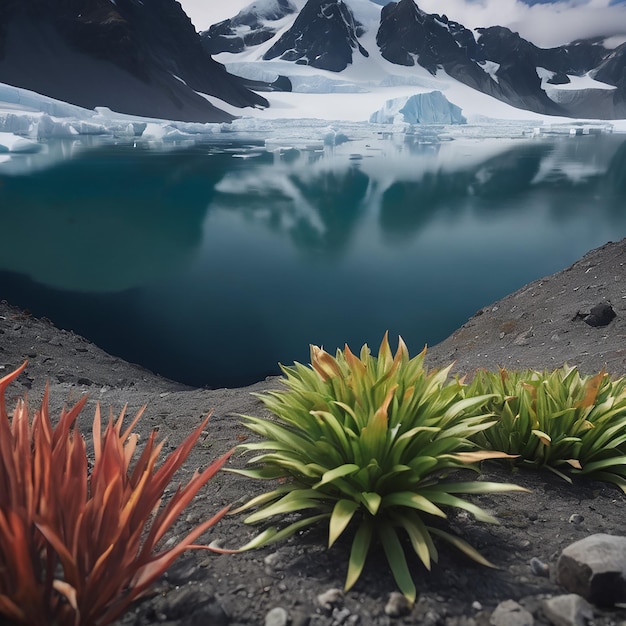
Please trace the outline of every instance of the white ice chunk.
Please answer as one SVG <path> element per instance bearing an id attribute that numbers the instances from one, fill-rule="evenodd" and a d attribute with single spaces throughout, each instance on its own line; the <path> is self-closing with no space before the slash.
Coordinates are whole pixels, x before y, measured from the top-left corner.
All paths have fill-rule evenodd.
<path id="1" fill-rule="evenodd" d="M 403 123 L 416 124 L 465 124 L 467 120 L 463 117 L 461 108 L 449 102 L 445 96 L 439 91 L 428 92 L 430 93 L 418 94 L 412 96 L 387 100 L 384 106 L 370 116 L 370 123 L 389 124 L 399 124 Z"/>
<path id="2" fill-rule="evenodd" d="M 32 134 L 34 126 L 37 120 L 36 116 L 26 114 L 8 113 L 0 113 L 0 131 L 20 135 L 28 135 Z"/>
<path id="3" fill-rule="evenodd" d="M 154 122 L 152 122 L 147 124 L 142 136 L 145 139 L 162 140 L 167 133 L 168 129 L 167 125 L 161 124 Z"/>
<path id="4" fill-rule="evenodd" d="M 4 132 L 0 132 L 0 152 L 5 153 L 9 152 L 16 153 L 28 153 L 37 152 L 40 148 L 39 144 L 36 142 L 16 135 L 11 133 Z"/>
<path id="5" fill-rule="evenodd" d="M 27 90 L 0 83 L 0 109 L 41 112 L 47 113 L 49 115 L 59 117 L 72 117 L 82 119 L 90 116 L 93 113 L 87 109 L 67 103 Z"/>
<path id="6" fill-rule="evenodd" d="M 71 121 L 59 120 L 54 119 L 45 113 L 39 119 L 37 126 L 37 136 L 40 138 L 53 138 L 74 137 L 79 134 L 72 124 Z"/>

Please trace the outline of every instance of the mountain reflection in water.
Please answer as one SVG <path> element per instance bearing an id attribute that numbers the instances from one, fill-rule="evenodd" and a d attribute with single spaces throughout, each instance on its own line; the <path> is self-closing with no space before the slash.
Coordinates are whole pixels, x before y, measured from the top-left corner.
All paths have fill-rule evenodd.
<path id="1" fill-rule="evenodd" d="M 308 344 L 322 344 L 331 351 L 347 342 L 356 349 L 366 342 L 376 347 L 385 331 L 404 337 L 413 353 L 444 338 L 480 308 L 527 283 L 565 267 L 593 247 L 626 237 L 626 136 L 614 135 L 439 141 L 430 137 L 388 137 L 372 134 L 336 147 L 315 143 L 293 147 L 248 140 L 189 145 L 161 151 L 142 144 L 97 144 L 86 149 L 60 141 L 7 167 L 0 163 L 0 297 L 86 336 L 106 350 L 169 377 L 198 386 L 239 386 L 278 372 L 277 362 L 308 361 Z M 54 152 L 65 158 L 41 161 Z"/>

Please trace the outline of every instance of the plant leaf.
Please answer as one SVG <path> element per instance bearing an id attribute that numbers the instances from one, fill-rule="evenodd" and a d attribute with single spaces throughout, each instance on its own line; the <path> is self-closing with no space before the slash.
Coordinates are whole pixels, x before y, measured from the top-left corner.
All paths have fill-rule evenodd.
<path id="1" fill-rule="evenodd" d="M 331 515 L 329 525 L 329 540 L 328 547 L 331 547 L 343 532 L 352 519 L 360 504 L 352 500 L 342 499 L 337 501 Z"/>

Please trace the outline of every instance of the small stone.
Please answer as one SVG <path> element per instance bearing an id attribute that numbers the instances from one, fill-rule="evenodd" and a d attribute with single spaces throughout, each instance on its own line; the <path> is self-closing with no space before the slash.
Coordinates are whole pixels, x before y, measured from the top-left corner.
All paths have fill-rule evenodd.
<path id="1" fill-rule="evenodd" d="M 454 616 L 446 618 L 445 626 L 476 626 L 476 621 L 473 617 L 461 616 Z"/>
<path id="2" fill-rule="evenodd" d="M 626 537 L 615 536 L 604 534 L 595 534 L 574 543 L 565 548 L 558 559 L 556 577 L 558 583 L 571 593 L 578 594 L 593 604 L 600 606 L 612 606 L 617 603 L 626 602 Z"/>
<path id="3" fill-rule="evenodd" d="M 530 339 L 533 335 L 532 328 L 528 330 L 517 335 L 513 342 L 514 345 L 523 346 L 530 344 Z"/>
<path id="4" fill-rule="evenodd" d="M 318 615 L 310 615 L 307 613 L 293 609 L 290 613 L 291 621 L 289 626 L 313 626 L 315 618 L 320 618 L 325 619 L 324 616 Z"/>
<path id="5" fill-rule="evenodd" d="M 578 525 L 582 523 L 584 521 L 584 517 L 581 514 L 575 513 L 570 516 L 570 517 L 568 521 L 572 524 Z"/>
<path id="6" fill-rule="evenodd" d="M 482 604 L 478 601 L 474 601 L 471 606 L 475 611 L 481 611 L 483 608 Z"/>
<path id="7" fill-rule="evenodd" d="M 516 602 L 512 600 L 507 600 L 498 605 L 490 617 L 490 624 L 493 626 L 534 626 L 534 619 L 531 613 L 527 611 L 520 605 Z"/>
<path id="8" fill-rule="evenodd" d="M 172 590 L 155 600 L 152 609 L 156 615 L 162 616 L 161 621 L 174 621 L 184 618 L 185 626 L 203 626 L 207 624 L 214 626 L 226 626 L 230 620 L 228 616 L 212 592 L 202 584 L 190 583 Z"/>
<path id="9" fill-rule="evenodd" d="M 326 611 L 331 612 L 335 608 L 343 605 L 344 595 L 342 589 L 332 588 L 317 596 L 317 601 L 320 607 Z"/>
<path id="10" fill-rule="evenodd" d="M 592 308 L 589 315 L 584 318 L 585 323 L 594 327 L 600 327 L 607 326 L 617 315 L 609 303 L 600 303 Z"/>
<path id="11" fill-rule="evenodd" d="M 411 601 L 407 599 L 404 595 L 398 592 L 392 592 L 389 597 L 384 609 L 385 614 L 391 617 L 401 617 L 407 615 L 411 612 L 413 605 Z"/>
<path id="12" fill-rule="evenodd" d="M 550 621 L 553 626 L 586 626 L 587 622 L 593 618 L 593 611 L 591 605 L 583 598 L 576 594 L 568 594 L 544 600 L 542 607 L 544 614 Z"/>
<path id="13" fill-rule="evenodd" d="M 530 561 L 530 568 L 532 572 L 535 576 L 545 577 L 548 578 L 549 576 L 550 568 L 548 564 L 533 556 Z"/>
<path id="14" fill-rule="evenodd" d="M 341 609 L 335 608 L 332 612 L 332 617 L 335 624 L 341 625 L 345 623 L 348 618 L 351 614 L 350 610 L 346 608 Z"/>
<path id="15" fill-rule="evenodd" d="M 284 608 L 280 607 L 275 607 L 269 611 L 266 615 L 264 623 L 265 626 L 286 626 L 289 622 L 289 616 L 287 612 Z"/>
<path id="16" fill-rule="evenodd" d="M 177 561 L 168 569 L 165 575 L 171 585 L 182 586 L 191 581 L 198 578 L 199 569 L 194 560 L 190 558 L 184 558 Z"/>
<path id="17" fill-rule="evenodd" d="M 265 570 L 268 574 L 275 570 L 282 569 L 279 567 L 280 559 L 280 555 L 277 551 L 268 555 L 264 559 L 264 563 L 266 567 Z"/>

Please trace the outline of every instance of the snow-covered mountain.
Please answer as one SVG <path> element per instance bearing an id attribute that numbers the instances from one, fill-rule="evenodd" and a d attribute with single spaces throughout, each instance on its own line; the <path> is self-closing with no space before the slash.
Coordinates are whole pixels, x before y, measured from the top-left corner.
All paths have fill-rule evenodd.
<path id="1" fill-rule="evenodd" d="M 612 50 L 602 39 L 576 41 L 564 46 L 544 50 L 506 28 L 498 26 L 470 30 L 444 15 L 429 14 L 421 10 L 415 0 L 401 0 L 384 4 L 370 0 L 257 0 L 231 19 L 217 24 L 201 34 L 206 49 L 215 51 L 218 60 L 234 72 L 252 78 L 284 74 L 291 80 L 294 90 L 325 91 L 368 91 L 377 85 L 402 84 L 416 86 L 415 92 L 439 90 L 461 108 L 465 103 L 450 98 L 468 93 L 461 85 L 517 108 L 545 115 L 602 119 L 626 119 L 626 43 Z"/>
<path id="2" fill-rule="evenodd" d="M 83 107 L 106 106 L 119 112 L 176 120 L 208 122 L 228 121 L 234 117 L 223 108 L 266 107 L 267 101 L 248 87 L 267 88 L 231 75 L 204 50 L 200 37 L 178 2 L 172 0 L 57 0 L 1 0 L 0 5 L 0 83 L 31 90 Z"/>
<path id="3" fill-rule="evenodd" d="M 275 24 L 290 14 L 296 13 L 297 9 L 289 0 L 267 0 L 261 3 L 253 3 L 233 17 L 212 26 L 205 34 L 203 41 L 208 54 L 218 54 L 222 52 L 229 52 L 236 53 L 241 52 L 247 47 L 258 45 L 274 37 L 277 31 Z"/>

